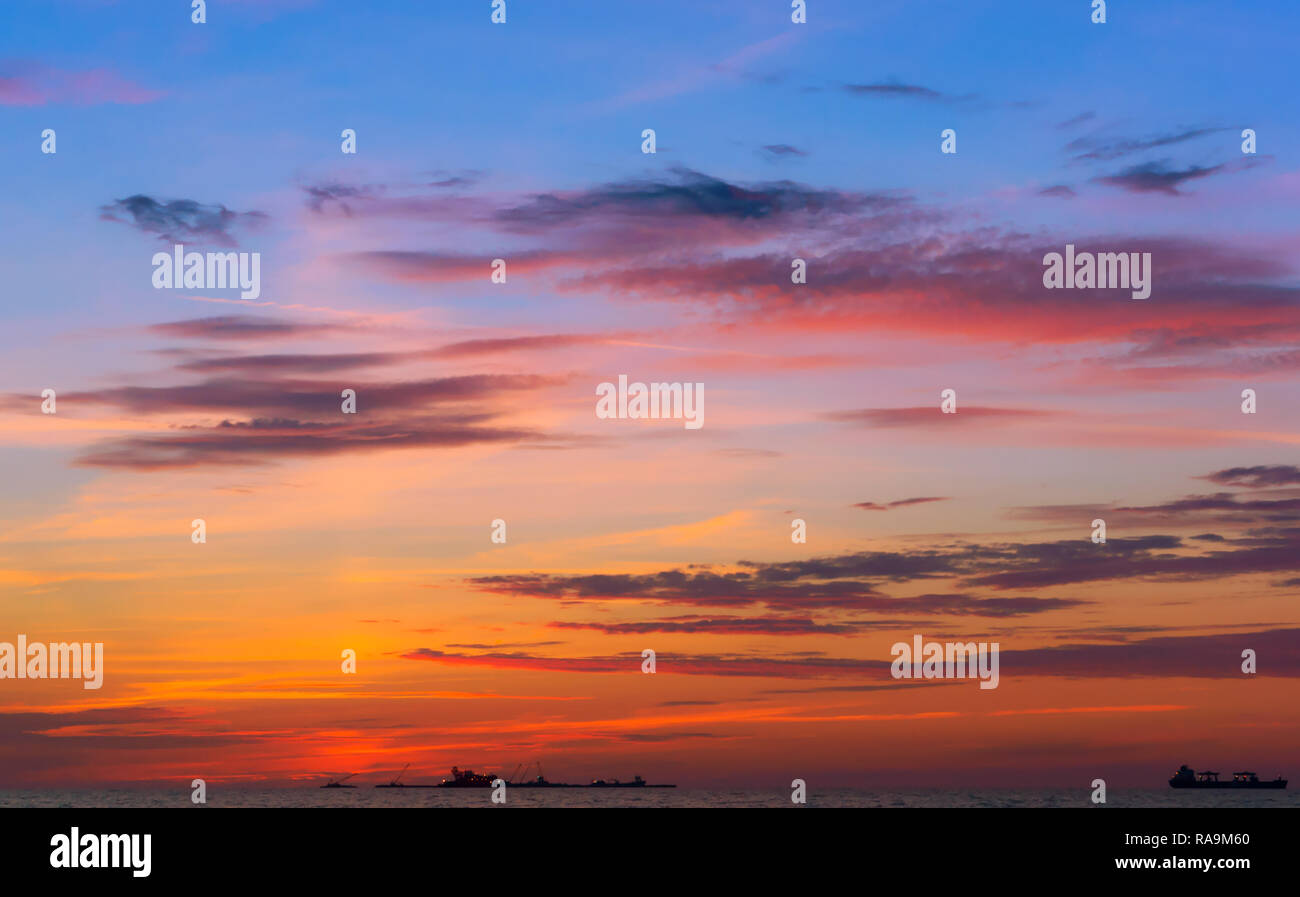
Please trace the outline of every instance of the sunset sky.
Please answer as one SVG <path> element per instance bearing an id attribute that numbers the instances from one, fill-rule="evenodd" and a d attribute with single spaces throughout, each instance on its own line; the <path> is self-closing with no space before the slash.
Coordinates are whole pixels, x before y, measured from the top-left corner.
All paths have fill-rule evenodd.
<path id="1" fill-rule="evenodd" d="M 1178 765 L 1296 775 L 1300 662 L 1300 178 L 1295 3 L 1111 2 L 1107 24 L 1091 24 L 1089 3 L 808 0 L 808 24 L 791 24 L 789 2 L 508 2 L 508 23 L 492 25 L 490 0 L 455 3 L 210 0 L 206 24 L 191 24 L 188 2 L 14 1 L 0 11 L 1 302 L 0 307 L 0 640 L 104 642 L 104 688 L 68 681 L 0 680 L 0 786 L 50 788 L 114 784 L 308 784 L 327 774 L 440 779 L 453 765 L 498 773 L 537 759 L 557 782 L 633 775 L 690 786 L 1053 786 L 1161 786 Z M 889 646 L 917 635 L 1001 644 L 1000 683 L 893 680 Z M 261 295 L 151 287 L 153 253 L 187 249 L 261 253 Z M 1153 291 L 1044 289 L 1042 257 L 1070 243 L 1082 251 L 1151 252 Z M 597 418 L 595 389 L 618 379 L 704 384 L 704 425 Z M 792 258 L 807 260 L 807 284 L 791 284 Z M 957 391 L 958 414 L 939 412 L 942 390 Z M 356 390 L 358 414 L 340 412 L 342 390 Z M 340 152 L 342 129 L 356 129 L 357 153 Z M 492 259 L 506 259 L 507 283 L 490 282 Z M 57 414 L 40 413 L 45 388 L 57 390 Z M 492 520 L 506 520 L 507 544 L 491 543 Z M 1257 652 L 1259 673 L 1241 673 L 1243 650 Z M 642 650 L 657 652 L 657 673 L 641 673 Z M 1242 414 L 1242 390 L 1256 390 L 1257 413 Z M 807 544 L 791 542 L 793 520 L 807 521 Z M 206 521 L 207 543 L 191 542 L 192 519 Z"/>

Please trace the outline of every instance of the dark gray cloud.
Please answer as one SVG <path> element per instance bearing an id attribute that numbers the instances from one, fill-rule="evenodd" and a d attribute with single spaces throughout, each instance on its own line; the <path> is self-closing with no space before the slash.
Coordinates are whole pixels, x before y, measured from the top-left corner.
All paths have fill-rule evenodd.
<path id="1" fill-rule="evenodd" d="M 1062 522 L 1102 517 L 1112 521 L 1117 517 L 1131 525 L 1136 517 L 1141 526 L 1165 524 L 1188 525 L 1286 523 L 1300 521 L 1300 498 L 1278 497 L 1247 499 L 1236 493 L 1223 492 L 1207 495 L 1193 495 L 1157 504 L 1136 506 L 1112 504 L 1046 505 L 1011 508 L 1008 514 L 1017 519 Z M 1227 541 L 1223 536 L 1213 533 L 1204 533 L 1190 538 L 1202 541 Z"/>
<path id="2" fill-rule="evenodd" d="M 1279 521 L 1294 520 L 1300 517 L 1300 499 L 1243 499 L 1233 493 L 1218 493 L 1210 495 L 1194 495 L 1160 504 L 1139 506 L 1120 506 L 1115 509 L 1121 513 L 1168 515 L 1200 515 L 1204 512 L 1231 512 L 1236 515 L 1245 515 L 1252 521 Z"/>
<path id="3" fill-rule="evenodd" d="M 1157 535 L 1124 540 L 1110 539 L 1103 545 L 1095 545 L 1085 539 L 1014 546 L 1001 563 L 1002 569 L 991 569 L 984 559 L 973 565 L 964 580 L 968 585 L 1003 590 L 1047 587 L 1088 582 L 1126 580 L 1201 581 L 1253 573 L 1275 573 L 1300 569 L 1300 529 L 1282 529 L 1256 535 L 1244 546 L 1195 554 L 1175 553 L 1172 549 L 1188 548 L 1178 537 Z M 985 566 L 987 573 L 972 568 Z"/>
<path id="4" fill-rule="evenodd" d="M 562 378 L 539 375 L 478 374 L 405 381 L 357 381 L 340 385 L 339 391 L 316 380 L 226 377 L 208 379 L 198 383 L 166 386 L 121 386 L 83 392 L 68 391 L 67 403 L 72 406 L 79 404 L 105 406 L 142 414 L 188 412 L 227 413 L 238 418 L 299 418 L 305 415 L 334 422 L 340 411 L 340 390 L 344 385 L 357 391 L 359 415 L 381 412 L 417 414 L 433 405 L 489 399 L 503 392 L 535 390 L 564 383 Z"/>
<path id="5" fill-rule="evenodd" d="M 137 194 L 101 207 L 101 219 L 127 224 L 169 243 L 190 243 L 229 246 L 238 245 L 230 231 L 237 226 L 255 226 L 264 222 L 268 217 L 260 211 L 240 212 L 231 210 L 220 204 L 204 204 L 188 199 L 161 201 L 145 195 Z"/>
<path id="6" fill-rule="evenodd" d="M 1230 165 L 1226 163 L 1207 167 L 1193 165 L 1183 169 L 1172 168 L 1167 161 L 1149 162 L 1129 167 L 1116 174 L 1092 178 L 1095 182 L 1117 187 L 1131 193 L 1161 193 L 1174 196 L 1184 195 L 1178 190 L 1179 186 L 1189 181 L 1207 178 L 1222 173 L 1237 171 L 1260 163 L 1254 160 Z"/>
<path id="7" fill-rule="evenodd" d="M 170 322 L 153 325 L 147 328 L 149 332 L 174 338 L 234 341 L 245 341 L 319 335 L 348 329 L 340 325 L 330 324 L 311 324 L 251 315 L 227 315 Z"/>
<path id="8" fill-rule="evenodd" d="M 678 569 L 649 574 L 597 574 L 572 576 L 541 574 L 508 574 L 472 578 L 469 582 L 480 589 L 498 593 L 558 599 L 572 602 L 627 599 L 650 600 L 666 604 L 725 606 L 742 606 L 760 603 L 782 608 L 815 607 L 859 607 L 872 596 L 879 597 L 871 585 L 858 581 L 848 581 L 791 585 L 763 583 L 747 572 L 721 574 L 710 572 L 687 573 Z"/>
<path id="9" fill-rule="evenodd" d="M 807 157 L 809 153 L 794 146 L 787 144 L 771 144 L 761 147 L 762 152 L 769 158 Z"/>
<path id="10" fill-rule="evenodd" d="M 1067 185 L 1055 185 L 1038 190 L 1038 195 L 1048 197 L 1072 199 L 1077 195 L 1075 190 Z"/>
<path id="11" fill-rule="evenodd" d="M 200 358 L 181 362 L 176 365 L 178 370 L 209 374 L 218 373 L 324 373 L 350 370 L 395 364 L 411 357 L 413 353 L 372 352 L 367 353 L 315 354 L 286 354 L 243 356 L 223 356 Z"/>
<path id="12" fill-rule="evenodd" d="M 1246 647 L 1269 659 L 1266 676 L 1300 678 L 1300 629 L 1282 628 L 1217 635 L 1163 636 L 1116 644 L 1071 644 L 1019 650 L 1004 640 L 999 647 L 1000 674 L 1003 680 L 1020 676 L 1082 678 L 1151 678 L 1241 679 L 1241 653 Z M 659 652 L 656 662 L 661 671 L 684 675 L 761 677 L 792 679 L 854 679 L 858 690 L 913 687 L 913 681 L 892 679 L 890 659 L 860 659 L 831 657 L 805 651 L 763 656 L 728 654 L 671 654 Z M 640 653 L 587 657 L 550 657 L 514 652 L 469 655 L 422 648 L 402 653 L 403 658 L 452 665 L 524 670 L 626 674 L 640 669 Z M 914 685 L 954 683 L 921 680 Z"/>
<path id="13" fill-rule="evenodd" d="M 632 635 L 654 633 L 731 635 L 851 635 L 882 626 L 878 621 L 858 621 L 834 623 L 819 623 L 809 618 L 763 616 L 750 618 L 729 616 L 725 617 L 694 617 L 632 622 L 578 622 L 558 621 L 548 624 L 551 628 L 599 631 L 608 635 Z"/>
<path id="14" fill-rule="evenodd" d="M 756 605 L 795 613 L 819 607 L 910 618 L 934 615 L 1011 617 L 1073 607 L 1088 603 L 1074 598 L 1042 597 L 989 598 L 959 590 L 895 598 L 880 592 L 881 585 L 947 579 L 970 589 L 1004 592 L 1104 581 L 1203 581 L 1247 574 L 1300 572 L 1300 527 L 1257 527 L 1235 540 L 1189 539 L 1159 534 L 1109 540 L 1101 545 L 1084 538 L 1047 542 L 954 543 L 943 548 L 901 552 L 864 552 L 784 562 L 739 561 L 731 571 L 719 572 L 709 568 L 673 569 L 647 574 L 512 574 L 477 577 L 468 582 L 486 591 L 576 603 L 626 599 L 670 605 L 738 607 Z"/>
<path id="15" fill-rule="evenodd" d="M 469 579 L 470 584 L 486 591 L 575 602 L 621 600 L 651 601 L 671 605 L 739 607 L 758 604 L 789 611 L 813 608 L 834 608 L 907 617 L 942 615 L 1002 617 L 1039 613 L 1088 603 L 1074 599 L 1029 597 L 987 598 L 957 593 L 938 593 L 896 599 L 880 593 L 872 580 L 901 582 L 953 575 L 979 567 L 968 557 L 955 553 L 923 552 L 913 556 L 891 553 L 866 553 L 783 564 L 739 563 L 743 570 L 730 572 L 668 570 L 650 574 L 502 574 Z M 732 626 L 744 629 L 748 622 L 731 619 L 704 622 L 683 620 L 661 624 L 676 632 Z M 782 628 L 815 625 L 810 621 L 794 621 L 770 618 L 751 624 L 776 632 Z M 585 628 L 586 624 L 565 624 L 560 628 Z"/>
<path id="16" fill-rule="evenodd" d="M 445 415 L 433 417 L 410 416 L 398 422 L 374 424 L 326 424 L 288 420 L 226 421 L 215 427 L 195 427 L 174 435 L 135 436 L 99 443 L 76 458 L 79 466 L 145 471 L 216 465 L 231 466 L 262 464 L 284 458 L 409 449 L 449 448 L 477 444 L 505 444 L 531 440 L 544 441 L 546 437 L 538 432 L 517 428 L 485 426 L 488 415 Z"/>
<path id="17" fill-rule="evenodd" d="M 509 229 L 529 231 L 629 216 L 639 219 L 652 218 L 668 221 L 691 218 L 748 221 L 780 220 L 800 215 L 846 214 L 898 206 L 906 201 L 894 194 L 860 194 L 815 189 L 786 180 L 745 187 L 685 168 L 671 169 L 672 179 L 652 179 L 615 182 L 567 194 L 538 194 L 522 204 L 497 211 L 495 219 Z"/>
<path id="18" fill-rule="evenodd" d="M 344 215 L 351 217 L 354 211 L 353 204 L 348 200 L 368 200 L 376 198 L 385 192 L 385 187 L 378 185 L 352 185 L 332 183 L 317 185 L 307 185 L 302 188 L 307 195 L 307 206 L 315 212 L 322 212 L 327 204 L 335 204 Z"/>
<path id="19" fill-rule="evenodd" d="M 443 189 L 451 189 L 472 186 L 480 182 L 484 178 L 484 171 L 470 169 L 454 172 L 436 171 L 430 175 L 434 178 L 427 186 Z"/>
<path id="20" fill-rule="evenodd" d="M 1115 175 L 1096 177 L 1096 182 L 1118 187 L 1132 193 L 1156 192 L 1171 195 L 1181 195 L 1177 189 L 1179 185 L 1187 181 L 1211 176 L 1224 169 L 1222 165 L 1207 167 L 1192 166 L 1181 170 L 1169 168 L 1165 162 L 1150 162 L 1130 167 Z"/>
<path id="21" fill-rule="evenodd" d="M 895 508 L 949 500 L 945 497 L 918 497 L 894 501 L 882 504 L 868 501 L 856 503 L 851 507 L 865 510 L 886 511 Z"/>
<path id="22" fill-rule="evenodd" d="M 553 445 L 559 441 L 545 434 L 496 422 L 509 395 L 559 385 L 564 379 L 538 375 L 467 375 L 408 381 L 356 381 L 327 388 L 318 380 L 277 379 L 278 356 L 264 356 L 254 372 L 265 376 L 215 378 L 192 384 L 161 386 L 128 386 L 67 394 L 67 407 L 99 406 L 142 415 L 198 414 L 194 423 L 97 443 L 75 459 L 82 466 L 146 470 L 202 466 L 262 464 L 280 458 L 416 448 L 446 448 L 481 443 L 497 444 L 522 443 Z M 357 414 L 342 414 L 342 386 L 356 391 Z M 22 397 L 9 395 L 7 404 L 18 407 Z M 304 357 L 290 357 L 300 368 Z"/>
<path id="23" fill-rule="evenodd" d="M 1267 466 L 1236 467 L 1220 470 L 1209 474 L 1204 478 L 1223 485 L 1248 488 L 1262 488 L 1292 485 L 1300 485 L 1300 466 L 1292 465 L 1273 465 Z"/>
<path id="24" fill-rule="evenodd" d="M 944 93 L 925 86 L 896 83 L 864 83 L 860 84 L 846 84 L 841 88 L 846 92 L 855 96 L 870 97 L 908 99 L 943 103 L 966 102 L 976 98 L 974 94 L 961 95 L 961 96 Z"/>

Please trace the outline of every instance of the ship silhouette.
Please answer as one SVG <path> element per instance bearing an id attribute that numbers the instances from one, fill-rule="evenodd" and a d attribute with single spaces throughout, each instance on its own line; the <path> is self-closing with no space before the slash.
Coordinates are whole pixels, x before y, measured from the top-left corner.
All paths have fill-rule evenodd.
<path id="1" fill-rule="evenodd" d="M 599 780 L 595 780 L 589 785 L 582 787 L 601 788 L 675 788 L 676 784 L 649 784 L 644 781 L 641 776 L 637 775 L 632 782 L 622 782 L 617 779 L 611 781 Z"/>
<path id="2" fill-rule="evenodd" d="M 1177 789 L 1285 789 L 1288 781 L 1280 777 L 1272 780 L 1261 781 L 1256 773 L 1247 771 L 1233 773 L 1232 781 L 1220 781 L 1218 771 L 1204 771 L 1197 773 L 1186 765 L 1181 765 L 1177 773 L 1169 781 L 1170 786 Z"/>
<path id="3" fill-rule="evenodd" d="M 328 789 L 351 788 L 357 787 L 351 784 L 343 784 L 349 779 L 358 774 L 353 773 L 348 775 L 328 782 L 319 787 Z"/>
<path id="4" fill-rule="evenodd" d="M 630 781 L 596 779 L 588 784 L 578 784 L 551 782 L 542 773 L 541 764 L 537 763 L 537 776 L 531 779 L 522 779 L 518 777 L 521 769 L 526 775 L 533 764 L 517 766 L 509 780 L 494 773 L 484 774 L 452 767 L 451 778 L 444 778 L 439 783 L 425 784 L 408 783 L 401 780 L 411 764 L 406 764 L 398 774 L 388 782 L 376 784 L 374 788 L 393 789 L 460 788 L 492 788 L 495 782 L 500 781 L 512 788 L 676 788 L 676 784 L 649 784 L 638 774 Z M 328 781 L 322 788 L 354 788 L 358 786 L 345 783 L 357 773 Z"/>
<path id="5" fill-rule="evenodd" d="M 638 774 L 632 782 L 624 782 L 617 780 L 607 781 L 602 779 L 594 780 L 588 785 L 551 782 L 544 777 L 539 766 L 538 775 L 535 779 L 507 783 L 514 788 L 675 788 L 676 784 L 649 784 Z M 479 774 L 469 770 L 462 771 L 453 766 L 451 780 L 445 779 L 435 787 L 452 788 L 490 788 L 498 780 L 505 781 L 495 774 Z"/>
<path id="6" fill-rule="evenodd" d="M 499 777 L 494 774 L 477 774 L 470 770 L 461 771 L 457 767 L 453 767 L 451 771 L 453 779 L 445 779 L 435 787 L 452 788 L 490 788 Z"/>

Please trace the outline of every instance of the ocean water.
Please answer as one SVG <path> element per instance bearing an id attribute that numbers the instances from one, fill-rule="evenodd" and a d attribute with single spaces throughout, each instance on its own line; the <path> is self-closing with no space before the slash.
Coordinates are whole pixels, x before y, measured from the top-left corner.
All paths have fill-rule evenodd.
<path id="1" fill-rule="evenodd" d="M 207 793 L 207 807 L 404 807 L 411 808 L 492 807 L 489 789 L 377 789 L 369 785 L 350 789 L 323 789 L 314 786 L 276 789 L 225 788 L 210 784 Z M 506 806 L 594 808 L 605 807 L 792 807 L 789 791 L 673 789 L 604 790 L 598 789 L 534 789 L 508 788 Z M 1090 790 L 907 790 L 885 791 L 809 788 L 808 806 L 851 808 L 921 807 L 926 808 L 1048 807 L 1091 807 Z M 0 807 L 107 808 L 192 806 L 189 788 L 169 789 L 117 789 L 70 791 L 0 790 Z M 1167 788 L 1144 790 L 1108 789 L 1106 807 L 1175 808 L 1180 807 L 1300 807 L 1300 793 L 1292 789 L 1260 791 L 1183 791 Z"/>

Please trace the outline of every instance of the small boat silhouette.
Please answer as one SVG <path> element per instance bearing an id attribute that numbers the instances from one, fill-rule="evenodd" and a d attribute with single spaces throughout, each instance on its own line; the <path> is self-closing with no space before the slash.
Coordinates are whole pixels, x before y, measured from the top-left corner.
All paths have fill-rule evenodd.
<path id="1" fill-rule="evenodd" d="M 1260 781 L 1256 773 L 1247 771 L 1233 773 L 1232 781 L 1220 781 L 1216 771 L 1203 771 L 1198 773 L 1186 765 L 1181 765 L 1177 773 L 1169 780 L 1170 786 L 1177 789 L 1286 789 L 1288 780 L 1279 777 L 1273 780 Z"/>

